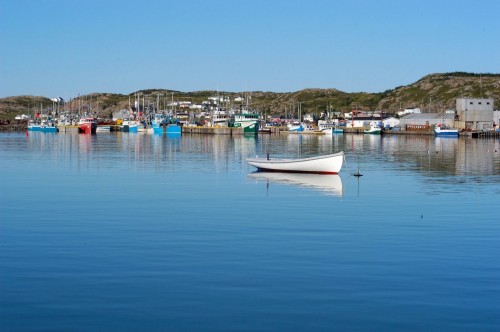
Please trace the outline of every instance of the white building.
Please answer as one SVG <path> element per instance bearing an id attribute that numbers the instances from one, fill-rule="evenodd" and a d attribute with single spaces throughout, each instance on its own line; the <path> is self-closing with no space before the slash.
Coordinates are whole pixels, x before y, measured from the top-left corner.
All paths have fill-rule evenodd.
<path id="1" fill-rule="evenodd" d="M 494 99 L 490 98 L 485 99 L 481 98 L 460 98 L 456 100 L 456 120 L 458 129 L 475 130 L 491 129 L 493 126 Z"/>
<path id="2" fill-rule="evenodd" d="M 305 114 L 303 117 L 303 120 L 306 122 L 313 122 L 314 120 L 313 114 L 311 113 L 307 113 L 309 114 Z"/>
<path id="3" fill-rule="evenodd" d="M 390 118 L 387 118 L 382 121 L 384 129 L 385 128 L 393 128 L 399 125 L 400 124 L 400 120 L 396 118 L 392 117 L 388 117 Z"/>
<path id="4" fill-rule="evenodd" d="M 496 128 L 500 128 L 500 110 L 495 110 L 493 113 L 493 117 L 494 125 Z"/>
<path id="5" fill-rule="evenodd" d="M 228 103 L 229 103 L 230 100 L 229 97 L 219 96 L 215 97 L 209 97 L 209 103 L 213 104 Z"/>
<path id="6" fill-rule="evenodd" d="M 400 117 L 401 116 L 408 114 L 417 114 L 421 113 L 421 110 L 419 108 L 415 107 L 412 108 L 406 108 L 402 111 L 400 111 L 397 113 Z"/>

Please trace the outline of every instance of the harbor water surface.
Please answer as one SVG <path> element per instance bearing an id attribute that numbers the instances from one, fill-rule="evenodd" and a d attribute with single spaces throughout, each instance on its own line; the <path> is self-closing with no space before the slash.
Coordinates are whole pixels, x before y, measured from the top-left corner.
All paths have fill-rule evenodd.
<path id="1" fill-rule="evenodd" d="M 500 145 L 498 140 L 420 136 L 376 136 L 347 134 L 338 136 L 290 135 L 244 137 L 187 135 L 176 137 L 162 135 L 107 133 L 93 135 L 33 133 L 0 133 L 0 331 L 295 331 L 370 330 L 393 331 L 500 331 L 500 184 Z M 256 173 L 246 162 L 247 157 L 263 156 L 296 158 L 337 152 L 343 150 L 347 160 L 339 175 L 306 175 Z M 359 170 L 363 177 L 351 176 Z"/>

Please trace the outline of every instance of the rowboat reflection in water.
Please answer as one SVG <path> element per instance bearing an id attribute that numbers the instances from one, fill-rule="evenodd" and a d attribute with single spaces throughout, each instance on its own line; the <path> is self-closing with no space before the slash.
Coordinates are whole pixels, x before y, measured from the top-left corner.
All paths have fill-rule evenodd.
<path id="1" fill-rule="evenodd" d="M 339 196 L 343 196 L 343 189 L 341 177 L 339 175 L 329 174 L 324 175 L 322 174 L 289 173 L 271 172 L 253 172 L 248 175 L 248 178 L 260 181 L 265 181 L 269 183 L 273 183 L 299 186 L 320 191 L 330 195 Z"/>

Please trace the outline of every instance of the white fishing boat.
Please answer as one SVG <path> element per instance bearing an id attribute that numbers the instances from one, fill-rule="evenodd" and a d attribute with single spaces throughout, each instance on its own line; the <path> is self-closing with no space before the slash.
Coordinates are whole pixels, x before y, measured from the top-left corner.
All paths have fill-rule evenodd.
<path id="1" fill-rule="evenodd" d="M 440 137 L 459 137 L 459 133 L 458 129 L 449 127 L 445 125 L 439 125 L 434 128 L 434 130 L 435 136 Z"/>
<path id="2" fill-rule="evenodd" d="M 29 120 L 28 125 L 28 131 L 41 131 L 41 124 L 38 122 L 34 120 Z"/>
<path id="3" fill-rule="evenodd" d="M 260 181 L 265 181 L 269 183 L 273 183 L 298 186 L 323 192 L 330 195 L 339 196 L 343 196 L 343 189 L 342 182 L 340 175 L 334 174 L 326 174 L 328 175 L 316 174 L 290 173 L 268 172 L 253 172 L 248 175 L 248 178 Z"/>
<path id="4" fill-rule="evenodd" d="M 121 125 L 121 131 L 124 132 L 137 133 L 138 131 L 138 122 L 136 121 L 137 120 L 125 118 L 127 119 L 123 119 L 123 121 Z"/>
<path id="5" fill-rule="evenodd" d="M 43 120 L 41 124 L 41 130 L 42 132 L 51 133 L 57 133 L 59 130 L 56 125 L 54 120 L 52 118 L 48 118 L 44 120 Z"/>
<path id="6" fill-rule="evenodd" d="M 333 174 L 339 174 L 345 159 L 343 151 L 337 153 L 328 155 L 297 159 L 285 159 L 271 158 L 268 156 L 265 158 L 247 158 L 247 162 L 252 166 L 256 167 L 260 171 L 292 172 L 299 173 Z"/>
<path id="7" fill-rule="evenodd" d="M 211 121 L 212 126 L 227 127 L 228 125 L 229 118 L 228 114 L 225 111 L 219 110 L 217 111 L 216 111 L 212 114 Z"/>
<path id="8" fill-rule="evenodd" d="M 302 132 L 304 130 L 302 124 L 300 123 L 290 123 L 288 124 L 287 125 L 287 131 Z"/>
<path id="9" fill-rule="evenodd" d="M 327 135 L 341 134 L 344 133 L 344 130 L 340 128 L 334 127 L 332 128 L 325 129 L 320 132 L 322 132 Z"/>

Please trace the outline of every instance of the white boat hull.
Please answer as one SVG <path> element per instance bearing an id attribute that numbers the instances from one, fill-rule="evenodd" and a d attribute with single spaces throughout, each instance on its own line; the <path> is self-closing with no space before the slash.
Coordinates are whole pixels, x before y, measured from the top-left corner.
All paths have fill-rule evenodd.
<path id="1" fill-rule="evenodd" d="M 247 162 L 261 171 L 291 172 L 302 173 L 333 174 L 338 174 L 340 171 L 344 162 L 344 154 L 343 151 L 339 153 L 323 156 L 299 159 L 250 158 L 247 158 Z"/>
<path id="2" fill-rule="evenodd" d="M 459 132 L 458 129 L 453 128 L 445 129 L 438 127 L 437 126 L 434 130 L 435 136 L 444 137 L 457 137 L 459 136 Z"/>
<path id="3" fill-rule="evenodd" d="M 365 134 L 369 134 L 380 135 L 382 131 L 382 129 L 380 127 L 376 126 L 371 126 L 370 129 L 365 129 L 364 132 Z"/>

